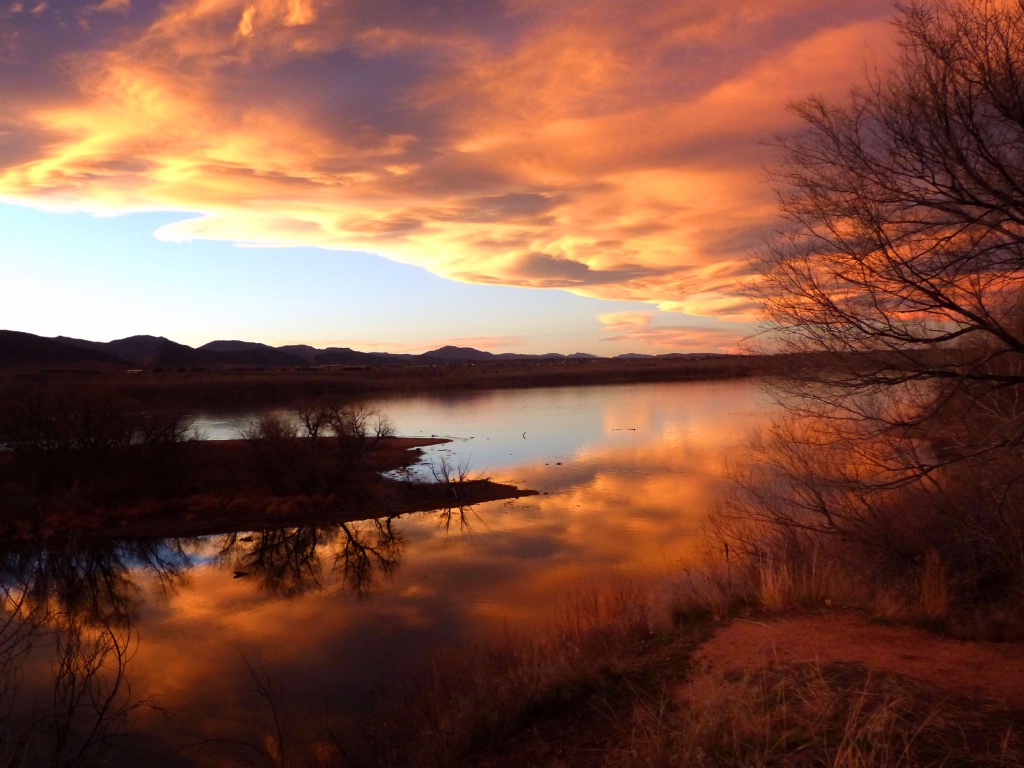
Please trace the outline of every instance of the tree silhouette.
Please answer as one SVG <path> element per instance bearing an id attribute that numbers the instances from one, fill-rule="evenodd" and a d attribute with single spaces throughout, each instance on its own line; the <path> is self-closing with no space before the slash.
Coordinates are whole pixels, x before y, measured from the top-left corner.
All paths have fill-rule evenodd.
<path id="1" fill-rule="evenodd" d="M 783 157 L 774 175 L 784 225 L 760 256 L 762 279 L 756 289 L 767 311 L 769 336 L 785 351 L 825 353 L 829 362 L 802 370 L 800 390 L 805 404 L 819 412 L 844 410 L 881 428 L 923 425 L 969 401 L 972 405 L 972 433 L 959 435 L 959 455 L 1020 443 L 1024 433 L 1024 410 L 1015 407 L 1024 379 L 1024 2 L 964 1 L 899 5 L 895 22 L 901 37 L 900 55 L 890 72 L 875 75 L 840 105 L 813 98 L 793 106 L 806 125 L 800 133 L 780 139 Z"/>
<path id="2" fill-rule="evenodd" d="M 778 140 L 782 157 L 773 175 L 782 223 L 758 257 L 760 276 L 754 288 L 766 311 L 765 337 L 778 349 L 793 353 L 792 375 L 779 383 L 780 398 L 794 416 L 761 443 L 761 466 L 747 483 L 743 512 L 784 532 L 787 545 L 799 546 L 800 536 L 833 534 L 917 568 L 934 551 L 945 566 L 965 574 L 960 581 L 980 591 L 1024 586 L 1024 493 L 1019 489 L 1024 445 L 1024 0 L 942 0 L 897 5 L 894 21 L 901 45 L 890 70 L 874 72 L 840 104 L 814 97 L 792 106 L 804 123 L 801 131 Z"/>

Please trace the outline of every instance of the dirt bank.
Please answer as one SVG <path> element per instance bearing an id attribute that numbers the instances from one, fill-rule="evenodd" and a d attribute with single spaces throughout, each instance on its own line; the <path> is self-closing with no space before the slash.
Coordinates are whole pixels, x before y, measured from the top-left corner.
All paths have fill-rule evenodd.
<path id="1" fill-rule="evenodd" d="M 694 676 L 728 676 L 781 664 L 851 662 L 862 664 L 869 670 L 905 676 L 955 695 L 987 700 L 997 704 L 1024 709 L 1024 643 L 999 643 L 955 640 L 906 625 L 889 626 L 852 614 L 839 612 L 768 617 L 761 619 L 736 619 L 716 632 L 694 655 Z"/>

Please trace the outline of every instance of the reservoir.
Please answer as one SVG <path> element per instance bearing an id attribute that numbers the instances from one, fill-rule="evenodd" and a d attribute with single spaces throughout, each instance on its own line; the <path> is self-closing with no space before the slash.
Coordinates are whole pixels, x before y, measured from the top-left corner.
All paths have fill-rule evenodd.
<path id="1" fill-rule="evenodd" d="M 57 562 L 63 553 L 50 553 L 52 569 L 71 570 L 95 605 L 95 624 L 117 615 L 109 635 L 126 649 L 123 668 L 133 701 L 157 703 L 131 711 L 132 726 L 148 734 L 146 760 L 169 765 L 229 765 L 245 763 L 243 743 L 259 743 L 266 713 L 262 690 L 271 689 L 289 716 L 308 723 L 364 710 L 429 664 L 439 651 L 541 628 L 556 619 L 571 595 L 619 580 L 644 583 L 661 581 L 699 560 L 701 522 L 726 491 L 729 472 L 742 467 L 750 434 L 771 422 L 772 407 L 755 381 L 734 381 L 530 389 L 396 397 L 362 403 L 387 415 L 399 436 L 447 437 L 450 442 L 431 447 L 413 473 L 422 477 L 443 471 L 479 476 L 537 491 L 538 495 L 398 518 L 273 531 L 247 530 L 203 538 L 124 543 L 74 555 L 76 563 Z M 259 413 L 196 413 L 196 427 L 209 439 L 234 439 Z M 45 643 L 34 646 L 22 664 L 22 698 L 46 685 L 54 649 Z M 117 750 L 126 764 L 138 764 L 137 744 Z M 16 729 L 26 704 L 20 700 L 6 727 Z"/>

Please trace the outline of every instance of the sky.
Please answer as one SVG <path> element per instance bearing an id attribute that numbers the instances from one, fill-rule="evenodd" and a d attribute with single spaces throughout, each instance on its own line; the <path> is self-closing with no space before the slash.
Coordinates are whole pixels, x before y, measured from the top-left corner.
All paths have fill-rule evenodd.
<path id="1" fill-rule="evenodd" d="M 451 343 L 496 352 L 596 354 L 738 351 L 757 326 L 758 308 L 748 297 L 753 256 L 775 224 L 774 194 L 765 177 L 775 155 L 772 138 L 800 127 L 786 104 L 815 94 L 841 100 L 871 67 L 885 67 L 893 54 L 892 5 L 876 0 L 234 0 L 0 0 L 0 328 L 105 341 L 137 334 L 160 335 L 195 346 L 217 339 L 349 347 L 365 351 L 422 352 Z"/>

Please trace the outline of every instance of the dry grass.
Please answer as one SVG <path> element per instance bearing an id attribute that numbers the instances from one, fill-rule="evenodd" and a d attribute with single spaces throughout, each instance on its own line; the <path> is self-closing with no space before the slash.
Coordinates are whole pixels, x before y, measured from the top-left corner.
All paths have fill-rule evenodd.
<path id="1" fill-rule="evenodd" d="M 710 616 L 746 611 L 771 603 L 786 607 L 834 593 L 839 586 L 829 561 L 822 558 L 808 574 L 766 563 L 758 572 L 726 568 L 689 572 L 668 588 L 652 589 L 629 583 L 577 593 L 565 603 L 560 619 L 543 633 L 454 650 L 436 658 L 430 671 L 359 722 L 334 722 L 313 734 L 309 723 L 282 731 L 273 700 L 268 708 L 267 740 L 259 745 L 268 765 L 322 768 L 375 766 L 511 768 L 521 766 L 608 768 L 750 766 L 769 768 L 839 768 L 953 766 L 1024 766 L 1024 713 L 995 709 L 978 701 L 956 698 L 908 677 L 872 671 L 857 662 L 769 663 L 759 668 L 713 674 L 693 665 L 692 654 L 716 627 Z"/>
<path id="2" fill-rule="evenodd" d="M 730 493 L 708 520 L 708 534 L 718 560 L 727 560 L 735 583 L 742 583 L 744 598 L 771 610 L 832 604 L 852 607 L 889 618 L 922 622 L 966 638 L 1004 640 L 1024 637 L 1024 484 L 1020 483 L 1021 455 L 1012 447 L 964 456 L 949 464 L 936 464 L 940 448 L 896 430 L 873 433 L 864 422 L 794 417 L 782 420 L 753 442 L 753 459 L 734 474 Z"/>
<path id="3" fill-rule="evenodd" d="M 706 531 L 710 565 L 699 579 L 702 588 L 689 598 L 690 610 L 703 610 L 715 617 L 727 615 L 737 604 L 771 611 L 830 607 L 855 609 L 883 619 L 917 622 L 964 639 L 1013 640 L 1024 638 L 1024 593 L 1015 587 L 1017 576 L 993 561 L 965 563 L 967 550 L 986 556 L 985 549 L 995 547 L 988 539 L 959 535 L 953 542 L 933 547 L 929 538 L 915 532 L 930 530 L 934 536 L 947 534 L 944 521 L 927 509 L 895 507 L 887 511 L 893 521 L 886 532 L 895 538 L 894 528 L 905 527 L 895 544 L 869 530 L 856 537 L 837 532 L 804 528 L 784 511 L 782 499 L 770 499 L 771 504 L 779 504 L 777 515 L 767 504 L 752 516 L 742 500 L 732 499 L 730 505 L 709 516 Z M 727 544 L 731 559 L 722 563 Z"/>
<path id="4" fill-rule="evenodd" d="M 1024 748 L 1019 735 L 1020 715 L 992 710 L 980 711 L 967 703 L 943 700 L 930 689 L 898 676 L 874 675 L 856 663 L 777 665 L 727 678 L 699 676 L 660 699 L 640 699 L 630 727 L 623 732 L 625 746 L 601 764 L 608 766 L 830 766 L 834 768 L 857 768 L 885 766 L 1019 766 L 1024 760 Z"/>
<path id="5" fill-rule="evenodd" d="M 952 608 L 952 597 L 948 575 L 939 555 L 935 550 L 928 550 L 921 572 L 919 591 L 919 607 L 922 614 L 930 619 L 940 619 L 950 615 Z"/>

